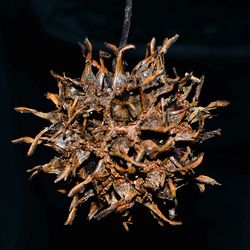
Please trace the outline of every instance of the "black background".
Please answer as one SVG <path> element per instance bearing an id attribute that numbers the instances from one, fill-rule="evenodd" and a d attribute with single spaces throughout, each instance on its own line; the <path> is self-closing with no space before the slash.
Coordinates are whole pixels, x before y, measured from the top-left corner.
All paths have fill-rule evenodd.
<path id="1" fill-rule="evenodd" d="M 221 187 L 208 188 L 204 194 L 200 194 L 193 185 L 186 187 L 179 193 L 179 218 L 185 223 L 181 227 L 160 227 L 145 210 L 139 209 L 135 211 L 134 224 L 128 234 L 122 227 L 118 217 L 112 215 L 100 222 L 89 222 L 85 221 L 86 209 L 79 213 L 74 224 L 70 227 L 63 226 L 70 200 L 65 196 L 57 192 L 51 176 L 39 175 L 30 182 L 25 171 L 32 166 L 49 161 L 53 153 L 40 147 L 32 158 L 25 157 L 27 145 L 12 145 L 9 140 L 26 135 L 33 136 L 46 124 L 39 119 L 29 115 L 21 115 L 13 111 L 15 106 L 26 106 L 45 111 L 50 111 L 54 107 L 44 96 L 47 91 L 53 92 L 57 90 L 55 82 L 49 74 L 50 69 L 74 77 L 80 77 L 84 64 L 77 42 L 88 36 L 97 51 L 104 48 L 103 41 L 119 44 L 125 1 L 71 0 L 10 0 L 1 2 L 0 68 L 1 104 L 1 162 L 0 166 L 1 200 L 0 212 L 1 216 L 0 249 L 6 250 L 75 249 L 115 249 L 119 248 L 190 249 L 238 249 L 245 250 L 250 249 L 250 163 L 249 159 L 250 87 L 249 77 L 250 59 L 250 7 L 248 1 L 205 1 L 191 0 L 183 1 L 165 0 L 143 1 L 135 0 L 129 42 L 135 44 L 138 49 L 127 53 L 126 60 L 132 65 L 143 58 L 145 45 L 154 35 L 160 45 L 164 38 L 179 34 L 180 38 L 171 48 L 165 59 L 169 73 L 174 65 L 180 75 L 192 71 L 198 76 L 205 75 L 206 79 L 202 94 L 202 104 L 219 99 L 228 99 L 231 103 L 230 107 L 219 111 L 220 116 L 208 122 L 208 129 L 219 127 L 223 129 L 222 136 L 206 142 L 199 148 L 206 152 L 204 162 L 198 171 L 211 176 L 223 184 Z"/>

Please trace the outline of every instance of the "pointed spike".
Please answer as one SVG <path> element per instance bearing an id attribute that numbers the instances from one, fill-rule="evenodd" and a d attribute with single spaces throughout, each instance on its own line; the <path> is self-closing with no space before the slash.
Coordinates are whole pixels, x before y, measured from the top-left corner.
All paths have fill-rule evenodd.
<path id="1" fill-rule="evenodd" d="M 215 108 L 220 107 L 225 107 L 229 105 L 231 103 L 229 101 L 223 100 L 219 100 L 217 101 L 212 102 L 206 107 L 211 108 L 217 107 Z"/>
<path id="2" fill-rule="evenodd" d="M 50 70 L 50 74 L 57 80 L 64 81 L 65 80 L 64 77 L 63 77 L 56 73 L 52 70 Z"/>
<path id="3" fill-rule="evenodd" d="M 60 100 L 59 95 L 54 93 L 49 92 L 46 94 L 46 98 L 52 101 L 56 106 L 57 107 L 59 107 Z"/>
<path id="4" fill-rule="evenodd" d="M 110 58 L 111 56 L 110 54 L 104 51 L 99 51 L 99 55 L 100 59 L 99 57 L 100 65 L 99 70 L 97 74 L 97 81 L 100 88 L 104 87 L 103 86 L 103 83 L 105 75 L 106 74 L 108 73 L 107 67 L 106 69 L 104 62 L 104 58 Z"/>
<path id="5" fill-rule="evenodd" d="M 64 169 L 57 177 L 54 181 L 54 183 L 56 183 L 62 180 L 63 179 L 66 181 L 71 169 L 70 166 L 66 166 Z"/>
<path id="6" fill-rule="evenodd" d="M 143 204 L 147 207 L 156 215 L 161 219 L 166 222 L 167 222 L 171 225 L 182 225 L 182 222 L 178 221 L 174 221 L 169 219 L 165 217 L 159 209 L 157 205 L 158 204 L 152 203 L 146 202 L 148 203 Z"/>
<path id="7" fill-rule="evenodd" d="M 86 185 L 91 182 L 93 178 L 92 177 L 90 174 L 83 182 L 81 182 L 75 186 L 71 189 L 68 195 L 68 197 L 71 197 L 75 195 L 76 193 L 80 192 L 84 189 L 85 185 Z"/>
<path id="8" fill-rule="evenodd" d="M 43 119 L 49 120 L 52 124 L 53 123 L 57 121 L 57 119 L 55 119 L 55 113 L 54 111 L 46 113 L 38 111 L 34 109 L 23 107 L 16 107 L 15 110 L 21 113 L 31 113 Z"/>
<path id="9" fill-rule="evenodd" d="M 20 137 L 22 138 L 18 138 L 11 141 L 13 143 L 22 143 L 23 142 L 28 144 L 32 144 L 34 140 L 34 138 L 30 137 Z M 42 143 L 40 142 L 42 141 L 38 141 L 38 144 Z"/>
<path id="10" fill-rule="evenodd" d="M 47 127 L 41 131 L 34 139 L 34 140 L 30 146 L 30 147 L 28 151 L 27 156 L 31 156 L 33 154 L 38 143 L 43 134 L 45 134 L 49 129 L 49 127 Z"/>
<path id="11" fill-rule="evenodd" d="M 203 160 L 204 156 L 204 155 L 203 151 L 202 153 L 200 153 L 197 159 L 189 164 L 185 167 L 187 170 L 193 169 L 200 165 Z"/>
<path id="12" fill-rule="evenodd" d="M 130 44 L 123 46 L 120 50 L 119 48 L 118 54 L 116 59 L 115 72 L 113 82 L 113 88 L 114 88 L 120 85 L 124 82 L 126 81 L 126 77 L 123 71 L 123 69 L 122 56 L 125 51 L 129 49 L 134 49 L 135 47 L 134 45 Z"/>
<path id="13" fill-rule="evenodd" d="M 74 219 L 76 215 L 77 208 L 75 207 L 74 207 L 69 214 L 67 219 L 64 225 L 71 225 L 72 224 Z"/>
<path id="14" fill-rule="evenodd" d="M 117 46 L 116 46 L 113 44 L 105 42 L 106 43 L 104 43 L 106 47 L 112 51 L 116 56 L 118 55 L 118 51 L 119 51 Z"/>
<path id="15" fill-rule="evenodd" d="M 194 97 L 193 98 L 192 102 L 198 102 L 201 92 L 202 88 L 204 84 L 204 79 L 205 79 L 204 75 L 198 80 L 200 80 L 196 88 Z"/>
<path id="16" fill-rule="evenodd" d="M 85 45 L 88 50 L 88 52 L 86 56 L 86 64 L 83 72 L 81 78 L 81 82 L 92 80 L 95 82 L 95 76 L 92 71 L 92 49 L 93 49 L 92 45 L 88 39 L 89 38 L 85 37 L 84 42 Z"/>
<path id="17" fill-rule="evenodd" d="M 156 52 L 155 51 L 156 40 L 154 36 L 151 40 L 150 45 L 150 55 L 152 55 Z"/>
<path id="18" fill-rule="evenodd" d="M 161 53 L 165 54 L 170 46 L 176 41 L 177 41 L 177 40 L 179 36 L 177 33 L 176 35 L 169 39 L 168 38 L 164 39 L 163 44 L 159 51 L 159 53 Z"/>

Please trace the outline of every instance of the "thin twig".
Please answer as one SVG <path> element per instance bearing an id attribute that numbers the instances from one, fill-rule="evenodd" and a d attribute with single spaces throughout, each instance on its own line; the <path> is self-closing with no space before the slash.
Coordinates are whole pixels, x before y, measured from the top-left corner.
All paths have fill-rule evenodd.
<path id="1" fill-rule="evenodd" d="M 127 42 L 130 26 L 131 19 L 132 13 L 132 0 L 126 0 L 126 4 L 124 18 L 123 28 L 122 31 L 121 38 L 120 42 L 119 47 L 120 48 L 127 44 Z"/>

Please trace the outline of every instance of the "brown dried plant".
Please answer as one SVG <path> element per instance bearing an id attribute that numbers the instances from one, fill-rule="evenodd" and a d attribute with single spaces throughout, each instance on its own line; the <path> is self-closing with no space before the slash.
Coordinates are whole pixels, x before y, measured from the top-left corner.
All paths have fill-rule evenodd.
<path id="1" fill-rule="evenodd" d="M 113 212 L 120 213 L 124 220 L 123 225 L 128 231 L 128 225 L 132 223 L 131 218 L 133 207 L 139 204 L 149 209 L 153 216 L 162 225 L 166 222 L 172 225 L 181 225 L 180 221 L 175 221 L 177 202 L 177 195 L 181 187 L 187 184 L 188 180 L 193 180 L 203 193 L 206 184 L 219 185 L 214 179 L 204 175 L 196 176 L 195 171 L 202 161 L 205 153 L 197 154 L 192 150 L 192 146 L 220 134 L 220 129 L 209 131 L 204 130 L 205 121 L 213 116 L 210 112 L 219 107 L 224 107 L 228 105 L 227 101 L 215 101 L 210 103 L 205 107 L 199 106 L 199 98 L 205 77 L 196 78 L 192 73 L 186 73 L 184 77 L 180 77 L 175 70 L 175 77 L 171 78 L 165 68 L 164 57 L 170 46 L 177 40 L 178 35 L 164 40 L 162 45 L 156 48 L 155 38 L 147 45 L 146 57 L 136 65 L 131 72 L 127 71 L 124 66 L 123 55 L 125 51 L 136 48 L 131 43 L 118 47 L 109 43 L 105 46 L 115 54 L 113 69 L 109 70 L 105 65 L 105 61 L 111 55 L 103 51 L 99 51 L 99 61 L 92 59 L 92 45 L 86 37 L 82 49 L 86 64 L 80 79 L 73 79 L 65 75 L 61 76 L 51 71 L 52 75 L 56 80 L 59 88 L 59 93 L 47 93 L 47 98 L 55 104 L 55 110 L 47 113 L 24 107 L 17 107 L 16 110 L 22 113 L 31 113 L 50 122 L 35 138 L 23 137 L 12 141 L 16 143 L 24 142 L 29 144 L 28 157 L 33 154 L 37 146 L 41 144 L 54 150 L 59 153 L 46 164 L 39 165 L 27 171 L 32 173 L 31 178 L 40 172 L 56 175 L 55 182 L 65 181 L 65 191 L 72 199 L 66 224 L 71 224 L 80 206 L 89 201 L 90 205 L 88 219 L 100 219 Z M 158 205 L 168 208 L 168 215 L 160 211 Z M 92 68 L 96 69 L 97 73 L 93 73 Z"/>
<path id="2" fill-rule="evenodd" d="M 204 107 L 198 105 L 199 98 L 205 77 L 198 78 L 187 72 L 183 78 L 177 75 L 172 79 L 166 72 L 164 61 L 164 55 L 179 35 L 170 38 L 165 40 L 159 48 L 155 50 L 155 38 L 152 39 L 147 49 L 146 58 L 139 62 L 130 73 L 124 69 L 122 57 L 126 50 L 134 48 L 134 45 L 126 45 L 119 49 L 114 44 L 105 44 L 108 48 L 112 50 L 116 56 L 114 71 L 109 71 L 104 64 L 105 58 L 111 57 L 108 53 L 100 51 L 99 63 L 92 58 L 92 46 L 87 37 L 84 42 L 88 54 L 83 53 L 86 63 L 81 79 L 74 79 L 51 72 L 58 84 L 59 93 L 48 93 L 47 97 L 55 104 L 56 109 L 48 113 L 39 112 L 33 109 L 18 106 L 16 110 L 23 113 L 31 113 L 41 118 L 48 120 L 51 124 L 40 132 L 35 138 L 23 137 L 12 141 L 15 143 L 24 142 L 31 144 L 27 156 L 33 155 L 38 143 L 50 147 L 60 154 L 47 163 L 35 167 L 27 171 L 32 172 L 32 177 L 41 171 L 56 175 L 55 182 L 64 181 L 71 186 L 68 196 L 73 198 L 66 224 L 71 224 L 79 207 L 88 200 L 92 200 L 88 220 L 94 218 L 99 220 L 112 212 L 116 212 L 128 219 L 124 224 L 127 229 L 127 223 L 131 223 L 131 208 L 138 203 L 148 208 L 160 223 L 167 222 L 172 225 L 177 225 L 182 223 L 173 220 L 177 203 L 177 190 L 187 182 L 187 177 L 195 174 L 195 170 L 202 162 L 205 153 L 195 154 L 192 150 L 192 144 L 200 143 L 220 133 L 220 129 L 208 132 L 204 131 L 205 120 L 212 117 L 211 110 L 229 105 L 227 101 L 215 101 Z M 203 175 L 194 178 L 199 188 L 203 192 L 206 184 L 219 184 L 213 179 Z M 156 203 L 163 203 L 167 201 L 171 208 L 167 218 L 159 209 Z M 91 67 L 97 68 L 98 72 L 94 74 Z M 194 88 L 194 95 L 190 96 Z"/>

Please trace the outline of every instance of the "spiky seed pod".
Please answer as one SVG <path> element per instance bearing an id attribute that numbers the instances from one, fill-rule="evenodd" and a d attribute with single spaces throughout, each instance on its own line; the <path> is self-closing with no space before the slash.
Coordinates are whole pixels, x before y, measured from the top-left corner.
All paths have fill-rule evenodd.
<path id="1" fill-rule="evenodd" d="M 164 55 L 168 49 L 177 39 L 178 34 L 170 39 L 165 39 L 161 47 L 155 48 L 155 39 L 153 38 L 147 47 L 146 58 L 139 62 L 130 73 L 123 68 L 123 53 L 129 49 L 135 49 L 134 45 L 128 45 L 118 48 L 112 44 L 106 44 L 107 48 L 113 51 L 115 55 L 113 71 L 108 70 L 104 62 L 110 55 L 106 52 L 100 51 L 99 63 L 92 58 L 92 46 L 88 39 L 84 39 L 83 52 L 86 61 L 85 68 L 80 79 L 74 79 L 51 72 L 58 84 L 59 93 L 47 93 L 47 97 L 56 105 L 56 109 L 48 113 L 40 112 L 29 108 L 19 107 L 15 110 L 24 113 L 31 113 L 41 118 L 48 120 L 51 124 L 40 132 L 35 138 L 25 137 L 14 140 L 14 143 L 25 142 L 30 144 L 28 156 L 32 155 L 39 144 L 49 146 L 60 154 L 47 163 L 31 168 L 32 177 L 40 172 L 56 174 L 55 182 L 63 181 L 69 197 L 73 197 L 68 218 L 65 224 L 71 224 L 79 207 L 86 201 L 90 201 L 90 209 L 88 219 L 94 218 L 98 220 L 113 212 L 120 213 L 124 219 L 124 225 L 127 230 L 131 221 L 132 209 L 135 205 L 140 204 L 148 208 L 161 225 L 166 222 L 172 225 L 178 225 L 182 222 L 174 220 L 179 188 L 186 184 L 191 175 L 201 191 L 205 191 L 205 184 L 219 184 L 213 179 L 204 175 L 196 176 L 194 171 L 202 162 L 204 153 L 196 154 L 192 151 L 192 144 L 200 143 L 216 135 L 220 135 L 220 129 L 208 132 L 204 131 L 205 120 L 212 117 L 211 110 L 229 105 L 228 101 L 218 101 L 212 102 L 206 107 L 199 106 L 199 98 L 205 77 L 198 78 L 187 72 L 183 78 L 177 75 L 173 79 L 167 74 L 164 63 Z M 161 203 L 168 207 L 170 214 L 164 215 L 157 207 Z M 98 72 L 93 74 L 92 67 L 97 68 Z"/>

